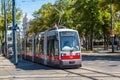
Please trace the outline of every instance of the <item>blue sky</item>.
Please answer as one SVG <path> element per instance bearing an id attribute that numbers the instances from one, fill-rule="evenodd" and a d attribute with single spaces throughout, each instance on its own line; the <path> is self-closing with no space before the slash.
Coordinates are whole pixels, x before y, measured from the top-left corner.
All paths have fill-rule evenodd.
<path id="1" fill-rule="evenodd" d="M 41 6 L 46 3 L 50 2 L 54 4 L 54 2 L 57 0 L 16 0 L 16 7 L 20 7 L 23 13 L 23 17 L 25 13 L 27 13 L 28 19 L 32 19 L 32 13 L 37 10 L 40 9 Z"/>
<path id="2" fill-rule="evenodd" d="M 25 13 L 27 13 L 27 16 L 29 20 L 33 18 L 32 15 L 33 12 L 39 10 L 42 5 L 46 3 L 51 2 L 53 4 L 54 4 L 56 0 L 14 0 L 16 1 L 16 5 L 17 9 L 18 7 L 22 10 L 23 14 L 24 17 Z M 0 13 L 1 11 L 1 0 L 0 1 Z M 23 24 L 21 23 L 19 26 L 20 26 Z M 10 31 L 7 32 L 12 33 Z M 11 1 L 12 1 L 13 0 L 11 0 Z"/>
<path id="3" fill-rule="evenodd" d="M 33 12 L 38 10 L 38 8 L 39 10 L 41 6 L 46 3 L 51 2 L 53 4 L 54 4 L 56 0 L 15 0 L 16 2 L 16 7 L 19 8 L 17 7 L 21 8 L 21 9 L 23 13 L 23 17 L 24 16 L 26 12 L 28 16 L 28 20 L 29 19 L 33 18 L 32 15 Z M 1 0 L 0 1 L 0 13 L 1 11 Z M 7 1 L 8 0 L 6 0 L 6 1 Z M 11 1 L 12 3 L 12 0 Z"/>

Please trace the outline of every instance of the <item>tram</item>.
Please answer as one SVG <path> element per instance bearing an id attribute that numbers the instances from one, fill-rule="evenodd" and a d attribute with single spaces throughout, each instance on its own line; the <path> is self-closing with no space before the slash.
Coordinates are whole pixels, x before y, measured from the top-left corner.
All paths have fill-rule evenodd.
<path id="1" fill-rule="evenodd" d="M 30 60 L 34 62 L 39 63 L 50 66 L 58 67 L 63 68 L 80 67 L 81 67 L 82 63 L 81 65 L 82 58 L 81 54 L 80 39 L 77 31 L 75 30 L 69 29 L 62 26 L 58 26 L 60 27 L 56 27 L 49 30 L 47 30 L 44 32 L 39 33 L 26 38 L 24 42 L 27 45 L 24 48 L 23 57 L 28 60 Z"/>

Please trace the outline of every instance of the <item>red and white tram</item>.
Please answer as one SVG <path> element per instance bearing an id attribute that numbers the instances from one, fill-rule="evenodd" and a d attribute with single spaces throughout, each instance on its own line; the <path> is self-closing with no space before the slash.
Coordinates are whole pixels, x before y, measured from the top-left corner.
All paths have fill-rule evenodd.
<path id="1" fill-rule="evenodd" d="M 57 27 L 59 28 L 54 28 L 38 34 L 27 38 L 24 42 L 25 42 L 26 46 L 24 49 L 24 53 L 23 54 L 25 59 L 26 59 L 39 63 L 43 63 L 41 64 L 52 66 L 64 68 L 75 67 L 81 67 L 81 58 L 82 60 L 81 54 L 80 41 L 78 33 L 76 30 L 68 29 L 64 27 Z"/>

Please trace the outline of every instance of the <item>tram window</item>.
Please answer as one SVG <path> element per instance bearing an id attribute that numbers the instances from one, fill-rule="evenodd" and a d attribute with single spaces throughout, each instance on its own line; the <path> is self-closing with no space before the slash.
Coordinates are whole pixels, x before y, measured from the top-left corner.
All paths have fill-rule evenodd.
<path id="1" fill-rule="evenodd" d="M 58 41 L 55 41 L 55 54 L 53 55 L 57 56 L 59 53 Z"/>
<path id="2" fill-rule="evenodd" d="M 32 40 L 30 40 L 29 37 L 26 43 L 27 48 L 26 46 L 27 49 L 27 55 L 30 55 L 31 57 L 32 53 Z"/>
<path id="3" fill-rule="evenodd" d="M 64 50 L 72 50 L 76 51 L 79 50 L 79 41 L 78 36 L 76 32 L 72 32 L 68 31 L 69 32 L 61 32 L 60 35 L 60 44 L 62 52 Z"/>
<path id="4" fill-rule="evenodd" d="M 44 54 L 43 53 L 43 49 L 44 45 L 44 37 L 41 37 L 40 41 L 39 45 L 40 43 L 39 47 L 40 53 Z"/>
<path id="5" fill-rule="evenodd" d="M 54 36 L 49 36 L 51 37 L 48 37 L 47 44 L 47 55 L 49 56 L 53 56 L 54 52 L 55 54 L 54 43 L 55 38 L 54 40 L 53 37 Z"/>
<path id="6" fill-rule="evenodd" d="M 35 53 L 39 53 L 39 42 L 38 38 L 36 39 L 35 40 Z"/>
<path id="7" fill-rule="evenodd" d="M 50 40 L 47 40 L 47 55 L 49 55 L 50 51 Z"/>
<path id="8" fill-rule="evenodd" d="M 32 43 L 28 41 L 27 44 L 27 50 L 31 50 L 32 48 Z"/>
<path id="9" fill-rule="evenodd" d="M 8 41 L 12 41 L 12 37 L 8 37 Z"/>
<path id="10" fill-rule="evenodd" d="M 51 55 L 53 56 L 54 53 L 55 55 L 55 46 L 54 48 L 55 44 L 54 42 L 55 42 L 53 38 L 51 41 Z"/>

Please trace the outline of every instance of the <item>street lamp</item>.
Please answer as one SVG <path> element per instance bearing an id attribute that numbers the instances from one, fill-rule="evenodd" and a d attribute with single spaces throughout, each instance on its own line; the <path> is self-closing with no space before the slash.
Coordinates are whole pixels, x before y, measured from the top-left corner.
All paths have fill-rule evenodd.
<path id="1" fill-rule="evenodd" d="M 112 7 L 112 3 L 110 3 L 110 8 L 111 20 L 111 28 L 110 35 L 112 42 L 112 52 L 114 52 L 114 31 L 113 24 L 113 20 Z"/>
<path id="2" fill-rule="evenodd" d="M 4 21 L 5 33 L 5 46 L 4 44 L 5 48 L 5 52 L 4 53 L 7 58 L 8 56 L 8 38 L 7 34 L 8 36 L 7 31 L 7 13 L 6 4 L 6 0 L 4 0 Z"/>
<path id="3" fill-rule="evenodd" d="M 17 50 L 17 46 L 16 33 L 16 29 L 18 29 L 18 28 L 16 24 L 16 7 L 15 0 L 12 0 L 12 15 L 13 25 L 12 29 L 13 31 L 13 48 L 14 52 L 13 50 L 14 56 L 14 64 L 17 65 L 18 63 L 18 59 Z"/>

